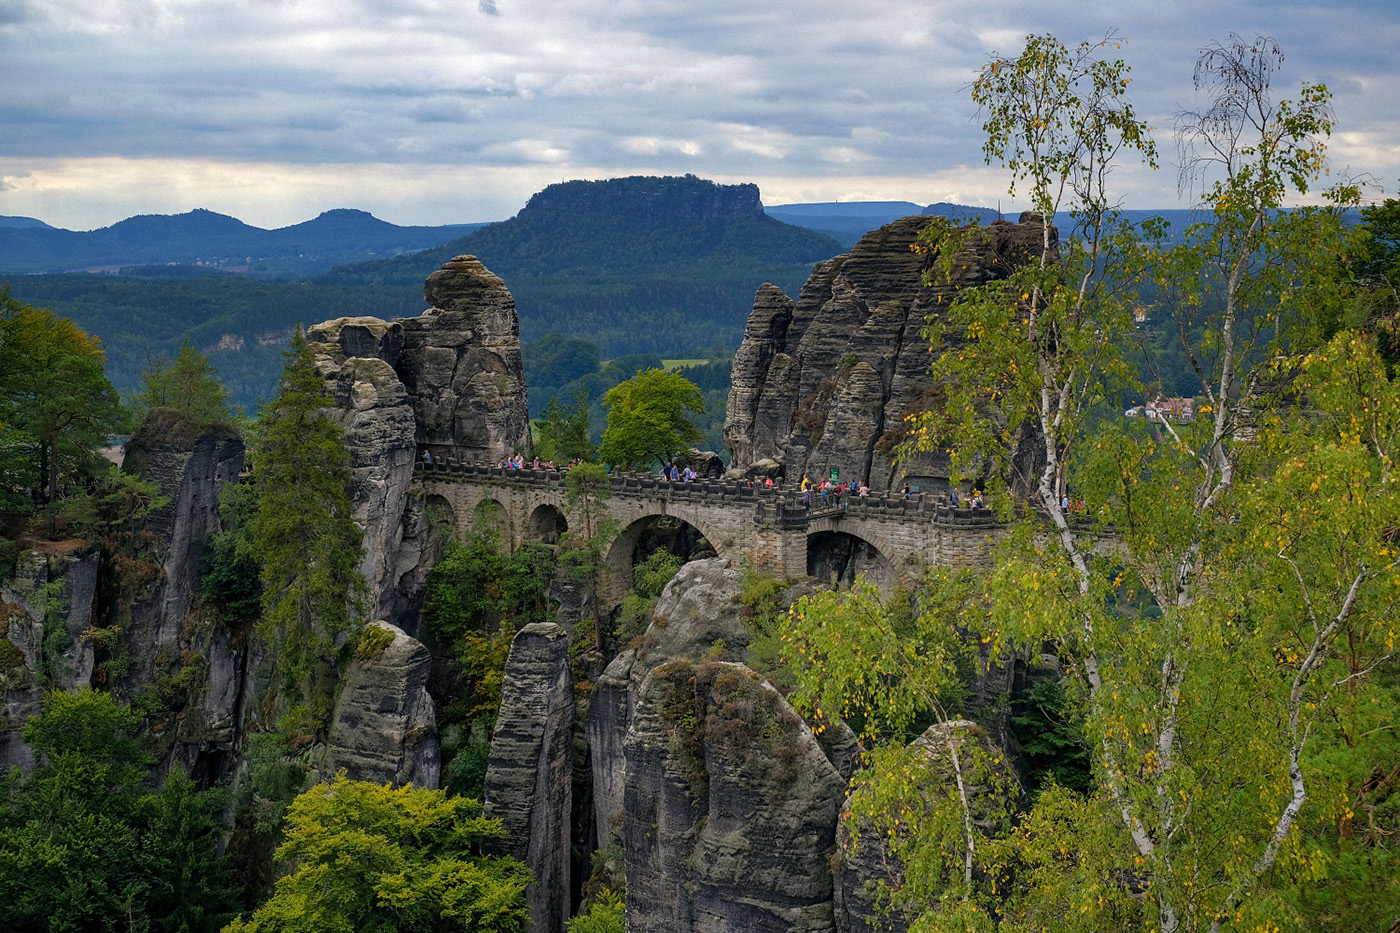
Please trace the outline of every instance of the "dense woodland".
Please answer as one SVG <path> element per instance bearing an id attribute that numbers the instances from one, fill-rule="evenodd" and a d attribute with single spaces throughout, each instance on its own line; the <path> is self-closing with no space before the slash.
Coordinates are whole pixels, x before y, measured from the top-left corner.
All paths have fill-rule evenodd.
<path id="1" fill-rule="evenodd" d="M 814 721 L 842 717 L 864 741 L 862 793 L 851 806 L 904 866 L 882 903 L 913 930 L 1385 930 L 1400 923 L 1400 662 L 1395 658 L 1400 498 L 1392 474 L 1400 422 L 1396 282 L 1400 281 L 1400 201 L 1361 207 L 1362 225 L 1346 220 L 1362 192 L 1349 184 L 1328 191 L 1328 205 L 1278 211 L 1285 196 L 1319 183 L 1323 139 L 1333 126 L 1326 88 L 1305 84 L 1289 103 L 1274 101 L 1276 48 L 1233 38 L 1205 51 L 1197 85 L 1208 99 L 1182 140 L 1213 221 L 1168 235 L 1153 225 L 1120 236 L 1079 236 L 1003 279 L 966 293 L 924 335 L 935 348 L 949 327 L 967 336 L 956 353 L 930 354 L 950 404 L 916 417 L 907 443 L 953 450 L 955 467 L 982 476 L 1010 531 L 986 574 L 931 570 L 920 587 L 883 595 L 863 582 L 781 610 L 776 581 L 753 578 L 744 587 L 755 662 Z M 246 778 L 230 787 L 200 787 L 177 771 L 153 787 L 146 779 L 155 724 L 196 684 L 170 681 L 124 696 L 113 646 L 99 688 L 53 693 L 24 730 L 39 766 L 0 783 L 0 924 L 26 929 L 303 930 L 303 929 L 520 930 L 524 870 L 512 861 L 481 854 L 495 829 L 477 804 L 491 719 L 500 700 L 500 672 L 513 633 L 554 611 L 543 581 L 565 578 L 586 588 L 611 528 L 588 524 L 557 544 L 507 551 L 484 529 L 452 542 L 429 581 L 424 620 L 450 673 L 443 697 L 444 790 L 391 789 L 341 780 L 309 788 L 306 751 L 325 735 L 337 670 L 383 647 L 381 630 L 365 624 L 346 449 L 298 332 L 258 421 L 238 428 L 219 382 L 221 357 L 201 354 L 198 339 L 139 369 L 125 407 L 105 372 L 102 348 L 78 321 L 8 294 L 0 308 L 0 575 L 9 576 L 23 546 L 81 538 L 100 550 L 111 573 L 104 601 L 117 606 L 150 561 L 138 529 L 158 492 L 96 454 L 114 433 L 244 431 L 254 478 L 223 502 L 224 528 L 210 543 L 200 603 L 240 638 L 259 638 L 269 662 L 264 727 L 246 741 Z M 1114 234 L 1114 217 L 1104 211 L 1114 159 L 1158 156 L 1125 91 L 1127 67 L 1103 43 L 1067 48 L 1051 37 L 1029 37 L 1025 54 L 993 61 L 973 86 L 991 157 L 1051 220 Z M 592 455 L 587 428 L 603 412 L 606 457 L 640 466 L 669 455 L 702 432 L 692 419 L 729 380 L 720 353 L 677 374 L 647 355 L 602 363 L 611 350 L 590 329 L 525 343 L 528 370 L 556 403 L 538 411 L 560 459 Z M 642 630 L 679 559 L 661 547 L 639 553 L 635 588 L 616 615 L 587 617 L 575 635 L 578 684 Z M 981 653 L 1053 652 L 1060 675 L 1006 700 L 1010 709 L 977 705 L 974 688 Z M 1004 495 L 1012 433 L 1029 420 L 1047 439 L 1034 509 Z M 620 880 L 600 858 L 575 933 L 622 930 Z M 1116 417 L 1124 399 L 1160 393 L 1196 396 L 1198 417 L 1149 427 Z M 1008 755 L 955 739 L 964 717 L 983 723 L 1005 712 L 1024 754 Z M 608 489 L 606 472 L 587 462 L 569 474 L 569 507 L 586 512 Z M 974 231 L 936 224 L 923 239 L 937 277 Z M 948 725 L 946 757 L 916 755 L 906 745 L 930 723 Z M 31 675 L 0 638 L 0 684 Z M 117 615 L 101 615 L 92 637 L 116 646 Z M 586 203 L 594 188 L 566 191 L 565 207 Z M 1251 143 L 1243 148 L 1211 145 L 1220 131 Z M 1135 305 L 1150 305 L 1151 324 L 1133 324 Z"/>

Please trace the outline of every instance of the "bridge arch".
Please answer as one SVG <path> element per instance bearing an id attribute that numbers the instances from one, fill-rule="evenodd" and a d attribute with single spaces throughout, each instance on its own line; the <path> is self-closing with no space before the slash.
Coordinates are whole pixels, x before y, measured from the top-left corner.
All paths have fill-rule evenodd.
<path id="1" fill-rule="evenodd" d="M 843 529 L 827 528 L 809 532 L 807 539 L 807 574 L 815 579 L 845 587 L 850 586 L 858 575 L 863 575 L 883 592 L 891 592 L 896 581 L 896 567 L 890 556 L 875 543 L 858 533 Z"/>
<path id="2" fill-rule="evenodd" d="M 512 531 L 511 512 L 501 501 L 490 496 L 483 496 L 472 506 L 468 529 L 473 532 L 495 531 L 499 536 L 501 541 L 511 546 L 514 541 Z"/>
<path id="3" fill-rule="evenodd" d="M 544 503 L 535 507 L 528 518 L 525 528 L 525 541 L 537 541 L 551 545 L 558 544 L 563 533 L 568 531 L 569 525 L 563 510 L 553 503 Z"/>
<path id="4" fill-rule="evenodd" d="M 716 556 L 729 556 L 720 552 L 720 545 L 701 525 L 690 517 L 661 511 L 651 511 L 635 518 L 622 529 L 608 545 L 604 559 L 608 576 L 607 596 L 610 602 L 618 603 L 633 584 L 633 568 L 638 547 L 658 523 L 669 519 L 691 530 L 695 538 L 706 543 Z"/>

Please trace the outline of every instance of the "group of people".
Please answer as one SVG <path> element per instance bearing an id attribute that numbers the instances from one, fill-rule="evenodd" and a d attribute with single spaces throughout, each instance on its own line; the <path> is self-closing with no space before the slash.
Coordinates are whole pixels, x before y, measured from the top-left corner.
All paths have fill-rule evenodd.
<path id="1" fill-rule="evenodd" d="M 559 467 L 552 458 L 542 462 L 538 456 L 531 461 L 527 462 L 522 454 L 518 454 L 497 463 L 497 468 L 511 470 L 521 470 L 526 469 L 555 471 L 560 469 L 567 470 L 583 461 L 575 458 Z"/>
<path id="2" fill-rule="evenodd" d="M 675 463 L 668 461 L 663 463 L 660 469 L 660 475 L 662 479 L 667 479 L 673 482 L 693 482 L 700 477 L 695 471 L 688 466 L 682 467 Z"/>
<path id="3" fill-rule="evenodd" d="M 810 507 L 814 494 L 820 497 L 821 501 L 825 503 L 829 497 L 839 502 L 842 496 L 847 495 L 864 497 L 869 495 L 869 486 L 862 481 L 853 480 L 847 483 L 824 480 L 817 485 L 804 473 L 799 487 L 804 507 Z"/>

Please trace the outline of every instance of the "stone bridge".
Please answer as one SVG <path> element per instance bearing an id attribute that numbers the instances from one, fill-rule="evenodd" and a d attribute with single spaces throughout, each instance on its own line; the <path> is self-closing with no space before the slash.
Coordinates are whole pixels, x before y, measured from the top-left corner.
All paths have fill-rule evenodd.
<path id="1" fill-rule="evenodd" d="M 944 496 L 916 495 L 908 499 L 875 495 L 823 499 L 815 495 L 810 508 L 804 507 L 797 491 L 779 486 L 771 490 L 734 481 L 706 480 L 672 482 L 657 475 L 614 471 L 611 476 L 611 495 L 603 504 L 604 518 L 614 520 L 617 531 L 604 548 L 607 571 L 599 597 L 607 604 L 616 604 L 631 586 L 633 554 L 643 534 L 660 518 L 672 518 L 691 526 L 710 543 L 717 555 L 787 580 L 807 576 L 848 582 L 861 572 L 886 591 L 916 576 L 923 566 L 963 566 L 983 563 L 1005 529 L 987 509 L 954 508 Z M 569 512 L 563 471 L 501 468 L 493 465 L 439 459 L 415 466 L 414 489 L 432 508 L 450 515 L 458 532 L 492 522 L 513 550 L 529 540 L 557 543 L 561 534 L 583 519 Z"/>

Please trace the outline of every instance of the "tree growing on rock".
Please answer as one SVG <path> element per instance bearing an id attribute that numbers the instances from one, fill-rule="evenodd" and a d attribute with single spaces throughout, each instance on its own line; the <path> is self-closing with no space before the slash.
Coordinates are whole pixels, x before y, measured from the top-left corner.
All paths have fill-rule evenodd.
<path id="1" fill-rule="evenodd" d="M 361 533 L 352 516 L 350 460 L 343 429 L 326 415 L 331 402 L 313 365 L 310 349 L 299 329 L 287 354 L 279 395 L 264 412 L 262 436 L 253 454 L 258 497 L 251 528 L 253 551 L 261 561 L 262 613 L 256 628 L 277 661 L 284 693 L 297 713 L 298 726 L 315 731 L 330 715 L 330 694 L 335 678 L 336 638 L 355 634 L 362 625 L 366 585 L 359 570 L 362 548 Z"/>
<path id="2" fill-rule="evenodd" d="M 155 408 L 167 409 L 186 422 L 199 427 L 228 422 L 230 418 L 226 391 L 217 379 L 215 369 L 208 359 L 186 340 L 173 359 L 155 358 L 141 375 L 141 388 L 135 396 L 135 402 L 142 413 Z"/>

